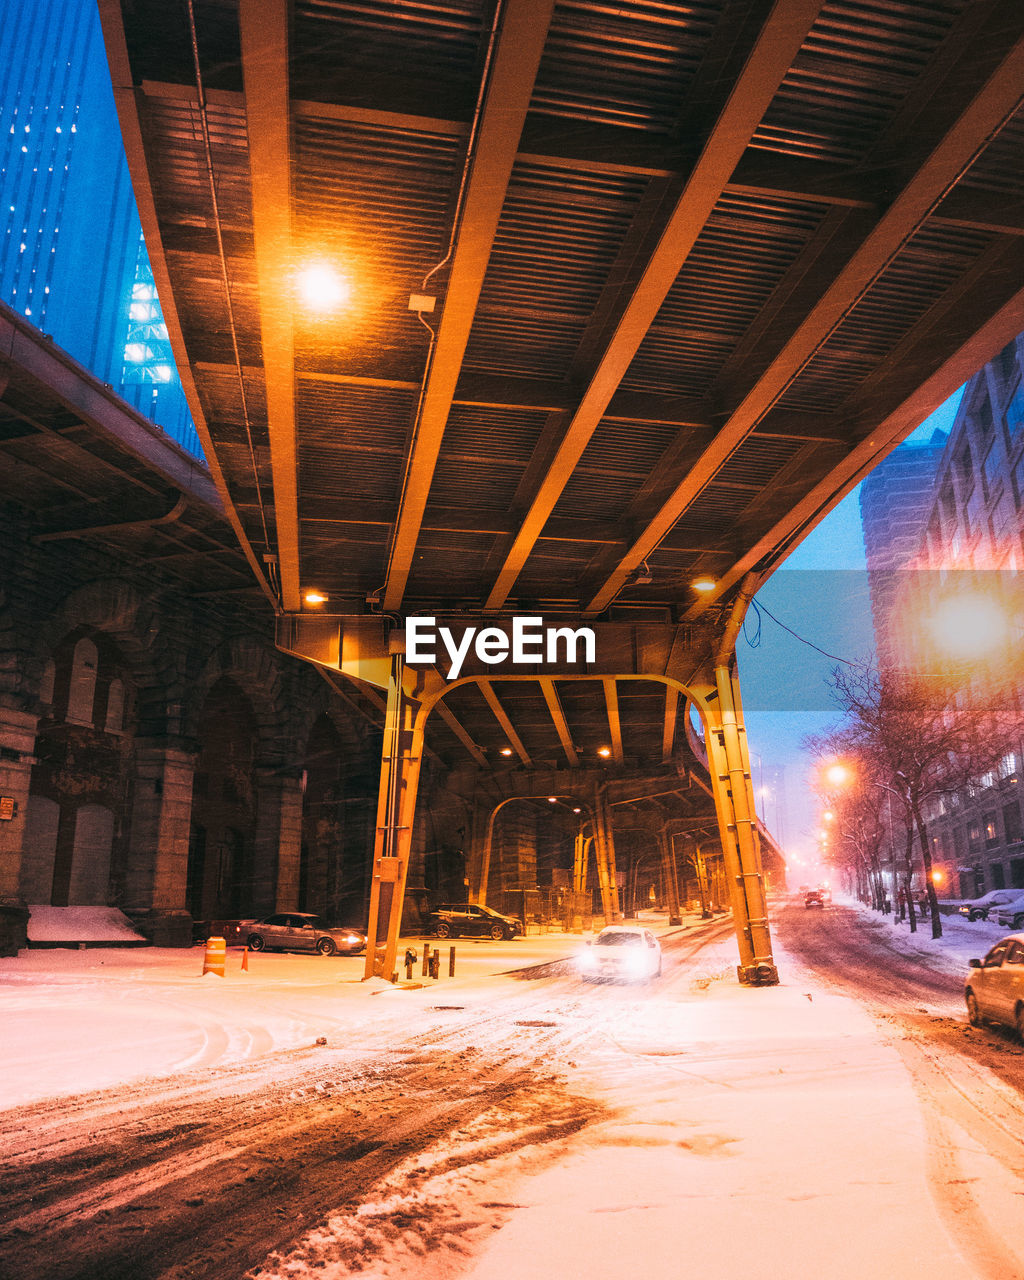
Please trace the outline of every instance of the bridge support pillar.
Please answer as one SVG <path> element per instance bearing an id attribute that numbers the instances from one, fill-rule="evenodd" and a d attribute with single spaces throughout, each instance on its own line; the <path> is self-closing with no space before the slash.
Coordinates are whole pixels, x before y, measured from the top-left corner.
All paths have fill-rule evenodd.
<path id="1" fill-rule="evenodd" d="M 721 664 L 714 669 L 717 697 L 710 702 L 711 722 L 707 727 L 707 748 L 725 866 L 740 957 L 737 973 L 741 984 L 772 985 L 778 982 L 778 973 L 773 960 L 748 749 L 737 678 L 730 667 Z"/>
<path id="2" fill-rule="evenodd" d="M 413 825 L 423 745 L 423 718 L 416 715 L 420 704 L 403 691 L 404 659 L 400 653 L 391 657 L 379 791 L 364 977 L 380 976 L 389 979 L 396 970 L 397 949 L 411 848 Z"/>
<path id="3" fill-rule="evenodd" d="M 597 870 L 605 924 L 617 923 L 621 918 L 614 845 L 609 809 L 602 789 L 599 785 L 595 788 L 594 809 L 595 847 Z"/>
<path id="4" fill-rule="evenodd" d="M 681 925 L 681 913 L 677 869 L 673 843 L 668 833 L 663 830 L 660 834 L 660 845 L 662 866 L 666 893 L 669 909 L 669 925 Z"/>

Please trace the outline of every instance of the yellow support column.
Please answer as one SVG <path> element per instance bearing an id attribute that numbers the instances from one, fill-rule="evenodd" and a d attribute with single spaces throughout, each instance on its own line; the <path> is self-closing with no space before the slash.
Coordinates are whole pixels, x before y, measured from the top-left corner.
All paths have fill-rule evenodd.
<path id="1" fill-rule="evenodd" d="M 423 741 L 423 722 L 418 714 L 419 704 L 403 692 L 404 658 L 396 653 L 391 660 L 380 783 L 364 977 L 380 976 L 390 980 L 394 974 L 410 854 Z"/>
<path id="2" fill-rule="evenodd" d="M 722 664 L 715 668 L 717 699 L 711 703 L 712 723 L 708 726 L 707 745 L 726 872 L 741 963 L 737 974 L 742 984 L 769 985 L 779 981 L 772 954 L 758 836 L 755 803 L 738 684 L 729 666 Z"/>
<path id="3" fill-rule="evenodd" d="M 661 857 L 669 908 L 669 925 L 678 925 L 682 924 L 676 861 L 673 844 L 667 832 L 661 831 L 660 836 Z"/>

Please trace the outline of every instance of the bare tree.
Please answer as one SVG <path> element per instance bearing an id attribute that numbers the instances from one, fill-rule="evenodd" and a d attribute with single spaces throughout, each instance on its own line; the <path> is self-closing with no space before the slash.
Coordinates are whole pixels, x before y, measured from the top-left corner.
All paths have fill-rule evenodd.
<path id="1" fill-rule="evenodd" d="M 835 668 L 830 683 L 845 720 L 838 735 L 874 785 L 899 799 L 907 819 L 906 861 L 908 872 L 907 894 L 912 929 L 916 926 L 909 877 L 914 835 L 919 841 L 933 938 L 940 938 L 942 931 L 923 810 L 930 797 L 960 793 L 999 764 L 1020 733 L 1014 698 L 993 696 L 993 689 L 986 689 L 984 700 L 942 678 L 858 666 Z"/>
<path id="2" fill-rule="evenodd" d="M 885 827 L 882 811 L 884 801 L 871 757 L 861 755 L 861 740 L 842 729 L 807 738 L 804 744 L 822 763 L 843 761 L 848 775 L 842 783 L 821 788 L 827 799 L 832 822 L 830 829 L 836 837 L 831 862 L 853 876 L 858 886 L 858 895 L 864 900 L 870 899 L 875 910 L 887 911 L 887 902 L 881 856 Z"/>

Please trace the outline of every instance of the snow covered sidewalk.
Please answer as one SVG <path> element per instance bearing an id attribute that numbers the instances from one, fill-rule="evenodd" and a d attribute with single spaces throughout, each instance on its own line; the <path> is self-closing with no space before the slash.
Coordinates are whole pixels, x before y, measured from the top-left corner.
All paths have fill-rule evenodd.
<path id="1" fill-rule="evenodd" d="M 907 1280 L 923 1274 L 963 1280 L 978 1274 L 956 1247 L 937 1208 L 927 1128 L 903 1059 L 859 1006 L 799 977 L 791 960 L 781 956 L 782 985 L 772 989 L 742 990 L 728 975 L 673 1011 L 639 1008 L 627 1023 L 609 1029 L 602 1052 L 568 1073 L 571 1087 L 604 1100 L 615 1118 L 587 1128 L 570 1143 L 564 1160 L 514 1190 L 518 1210 L 468 1271 L 469 1280 L 514 1280 L 529 1260 L 543 1260 L 544 1274 L 558 1278 L 674 1280 L 682 1274 L 724 1280 L 757 1275 L 762 1280 Z"/>

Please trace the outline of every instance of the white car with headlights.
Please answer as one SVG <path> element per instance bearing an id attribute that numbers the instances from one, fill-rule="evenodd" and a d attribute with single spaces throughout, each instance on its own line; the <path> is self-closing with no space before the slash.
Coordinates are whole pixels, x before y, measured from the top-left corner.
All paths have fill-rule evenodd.
<path id="1" fill-rule="evenodd" d="M 579 969 L 584 980 L 597 980 L 644 981 L 662 974 L 662 956 L 660 944 L 654 934 L 644 926 L 624 925 L 608 925 L 589 943 L 579 957 Z"/>

